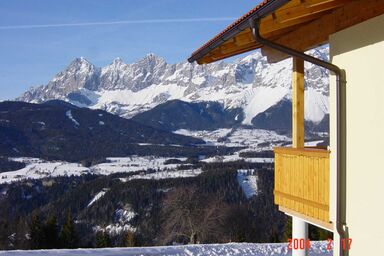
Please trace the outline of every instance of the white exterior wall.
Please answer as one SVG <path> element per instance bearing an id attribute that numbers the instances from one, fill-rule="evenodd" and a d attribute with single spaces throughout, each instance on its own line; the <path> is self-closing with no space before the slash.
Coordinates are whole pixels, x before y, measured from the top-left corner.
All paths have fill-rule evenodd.
<path id="1" fill-rule="evenodd" d="M 346 71 L 347 82 L 346 89 L 346 124 L 347 130 L 346 134 L 347 148 L 346 152 L 347 190 L 346 210 L 347 224 L 352 241 L 350 253 L 351 256 L 371 255 L 380 255 L 380 248 L 384 243 L 384 14 L 339 32 L 330 37 L 330 53 L 331 61 Z M 331 192 L 332 198 L 331 217 L 335 222 L 335 186 L 336 164 L 335 160 L 336 148 L 336 118 L 335 77 L 331 77 L 330 104 L 331 120 L 331 169 L 332 185 Z M 334 254 L 338 255 L 336 249 Z"/>

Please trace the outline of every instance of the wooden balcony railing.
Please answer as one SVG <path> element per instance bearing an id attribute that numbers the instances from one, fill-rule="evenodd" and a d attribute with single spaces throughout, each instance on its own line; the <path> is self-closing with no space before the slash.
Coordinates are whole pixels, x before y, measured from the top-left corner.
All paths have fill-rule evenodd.
<path id="1" fill-rule="evenodd" d="M 279 207 L 280 210 L 287 213 L 304 219 L 328 229 L 332 229 L 329 214 L 329 197 L 330 183 L 329 178 L 330 174 L 329 151 L 324 149 L 306 148 L 302 149 L 290 148 L 275 148 L 275 183 L 274 194 L 275 202 Z"/>

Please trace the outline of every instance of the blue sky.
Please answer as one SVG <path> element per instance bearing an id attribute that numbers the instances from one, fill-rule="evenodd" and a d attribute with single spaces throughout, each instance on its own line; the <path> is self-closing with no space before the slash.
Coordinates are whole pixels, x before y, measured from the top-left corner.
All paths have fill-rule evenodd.
<path id="1" fill-rule="evenodd" d="M 13 99 L 32 86 L 45 84 L 58 72 L 66 67 L 74 58 L 83 56 L 98 67 L 108 65 L 115 57 L 120 57 L 127 63 L 134 62 L 150 52 L 154 53 L 165 58 L 167 62 L 172 63 L 183 61 L 198 47 L 239 17 L 258 4 L 261 1 L 208 0 L 54 0 L 0 0 L 0 100 Z M 213 19 L 209 21 L 196 21 L 202 18 Z M 99 23 L 92 25 L 80 25 L 84 23 Z M 81 24 L 75 26 L 67 24 Z"/>

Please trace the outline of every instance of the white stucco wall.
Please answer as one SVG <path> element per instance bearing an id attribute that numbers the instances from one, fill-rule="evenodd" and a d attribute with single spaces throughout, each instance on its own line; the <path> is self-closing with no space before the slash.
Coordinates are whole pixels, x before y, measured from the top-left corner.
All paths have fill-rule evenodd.
<path id="1" fill-rule="evenodd" d="M 332 62 L 346 71 L 347 78 L 346 93 L 346 123 L 347 127 L 346 142 L 347 198 L 346 202 L 347 216 L 347 223 L 352 240 L 350 256 L 377 255 L 381 253 L 380 247 L 384 245 L 384 14 L 339 32 L 330 37 L 330 53 Z M 336 164 L 335 159 L 336 149 L 335 88 L 335 79 L 331 76 L 331 95 L 330 100 L 331 122 L 331 176 L 335 177 Z M 335 219 L 335 204 L 331 210 Z M 335 189 L 334 185 L 331 192 L 335 198 Z"/>

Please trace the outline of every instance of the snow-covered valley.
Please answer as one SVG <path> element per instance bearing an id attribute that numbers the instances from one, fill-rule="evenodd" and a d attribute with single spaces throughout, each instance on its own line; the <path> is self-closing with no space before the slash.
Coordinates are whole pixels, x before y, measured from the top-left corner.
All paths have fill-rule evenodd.
<path id="1" fill-rule="evenodd" d="M 0 183 L 7 183 L 27 179 L 40 179 L 49 177 L 70 176 L 72 175 L 77 176 L 85 174 L 106 175 L 117 173 L 124 173 L 143 172 L 140 174 L 130 176 L 128 180 L 137 179 L 159 179 L 183 177 L 192 177 L 201 173 L 201 171 L 197 169 L 183 170 L 174 170 L 180 165 L 176 164 L 165 164 L 165 162 L 171 158 L 153 157 L 151 156 L 146 157 L 134 156 L 128 156 L 130 157 L 118 158 L 107 158 L 108 163 L 103 163 L 89 167 L 85 167 L 78 163 L 71 163 L 60 161 L 50 161 L 34 158 L 13 158 L 10 160 L 21 162 L 26 164 L 25 168 L 16 171 L 4 172 L 0 174 Z M 172 158 L 181 161 L 185 161 L 187 158 Z M 149 173 L 146 173 L 147 170 L 153 170 Z"/>
<path id="2" fill-rule="evenodd" d="M 62 161 L 49 161 L 36 158 L 21 157 L 9 158 L 14 161 L 25 163 L 25 167 L 19 170 L 4 172 L 0 173 L 0 183 L 7 183 L 25 179 L 39 179 L 48 177 L 69 176 L 74 175 L 76 176 L 85 174 L 106 175 L 117 173 L 135 173 L 135 175 L 130 176 L 128 180 L 137 179 L 161 179 L 183 177 L 192 177 L 200 174 L 202 170 L 194 168 L 187 163 L 183 163 L 188 159 L 185 157 L 169 157 L 147 156 L 128 156 L 126 157 L 110 157 L 106 158 L 106 162 L 87 167 L 84 166 L 79 163 L 73 163 Z M 200 156 L 200 161 L 207 163 L 222 162 L 243 161 L 251 163 L 273 163 L 273 157 L 248 157 L 243 155 L 244 152 L 259 152 L 272 150 L 273 147 L 278 146 L 289 145 L 290 141 L 289 136 L 277 134 L 276 132 L 267 130 L 238 128 L 239 129 L 222 129 L 211 131 L 200 131 L 178 130 L 175 133 L 202 139 L 207 143 L 207 147 L 221 146 L 240 147 L 243 149 L 228 155 L 219 155 L 210 157 Z M 306 146 L 314 146 L 323 140 L 307 141 Z M 183 170 L 177 170 L 179 166 L 184 166 Z M 173 160 L 172 164 L 167 162 Z"/>

